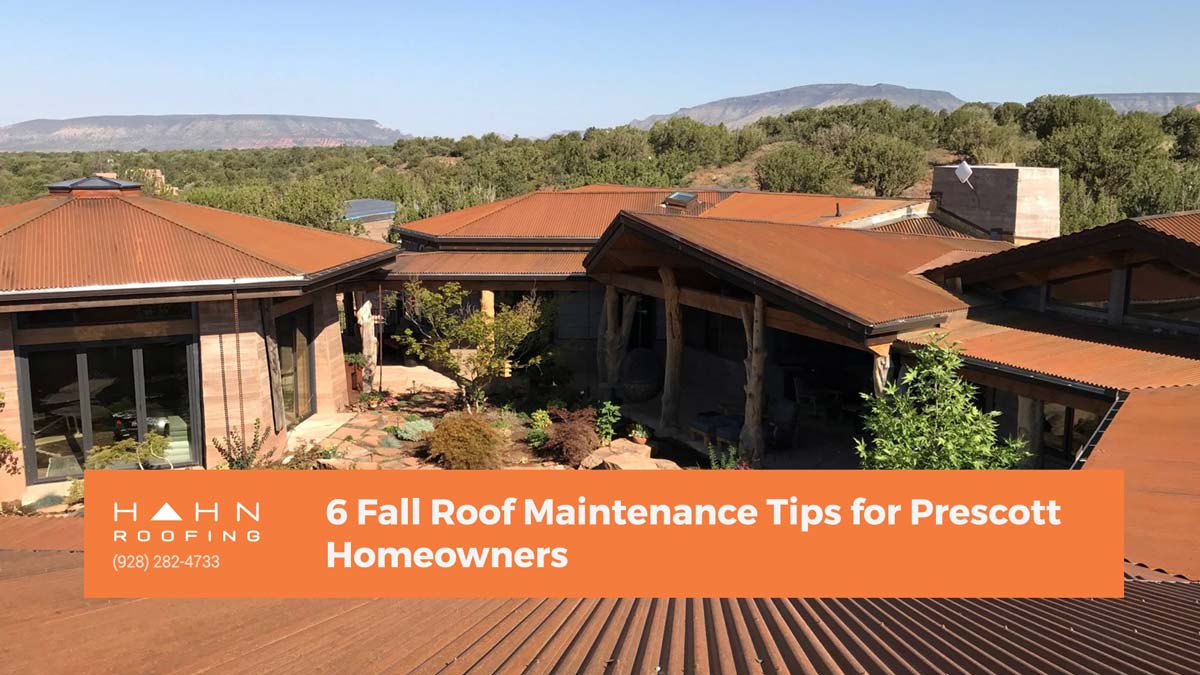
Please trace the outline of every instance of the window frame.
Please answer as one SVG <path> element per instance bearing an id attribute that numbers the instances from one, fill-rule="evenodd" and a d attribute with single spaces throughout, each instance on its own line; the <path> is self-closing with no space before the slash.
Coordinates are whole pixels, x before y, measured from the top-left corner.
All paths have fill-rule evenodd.
<path id="1" fill-rule="evenodd" d="M 1176 320 L 1159 316 L 1131 311 L 1134 271 L 1140 267 L 1145 267 L 1157 263 L 1180 267 L 1167 260 L 1155 259 L 1131 265 L 1126 268 L 1125 289 L 1122 305 L 1122 314 L 1124 322 L 1134 326 L 1153 328 L 1163 328 L 1169 330 L 1185 330 L 1189 332 L 1195 332 L 1200 331 L 1200 321 Z M 1200 285 L 1200 278 L 1196 278 L 1197 284 Z"/>
<path id="2" fill-rule="evenodd" d="M 1065 310 L 1069 312 L 1079 312 L 1091 317 L 1107 317 L 1111 310 L 1112 301 L 1111 292 L 1113 277 L 1119 270 L 1109 269 L 1084 273 L 1046 281 L 1044 285 L 1045 289 L 1045 301 L 1047 308 L 1054 310 Z M 1103 275 L 1107 278 L 1106 290 L 1103 307 L 1095 307 L 1057 300 L 1053 299 L 1053 286 L 1092 276 L 1098 277 Z"/>
<path id="3" fill-rule="evenodd" d="M 79 387 L 80 419 L 85 460 L 93 448 L 93 434 L 91 408 L 87 403 L 91 398 L 87 364 L 87 350 L 106 347 L 131 347 L 136 409 L 138 423 L 137 436 L 139 441 L 144 440 L 146 424 L 145 381 L 141 347 L 152 344 L 180 344 L 186 347 L 189 413 L 192 419 L 189 430 L 190 460 L 172 464 L 176 468 L 203 466 L 204 458 L 203 402 L 199 342 L 195 335 L 178 335 L 149 338 L 135 338 L 77 343 L 59 343 L 18 346 L 15 350 L 22 444 L 26 482 L 28 486 L 62 482 L 83 476 L 68 476 L 49 478 L 38 478 L 36 448 L 34 436 L 31 379 L 29 369 L 29 354 L 36 352 L 55 351 L 72 352 L 75 357 Z"/>

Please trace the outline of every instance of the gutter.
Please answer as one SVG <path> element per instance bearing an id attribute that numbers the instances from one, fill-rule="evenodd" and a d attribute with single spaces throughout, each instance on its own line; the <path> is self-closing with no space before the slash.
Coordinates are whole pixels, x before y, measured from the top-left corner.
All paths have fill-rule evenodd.
<path id="1" fill-rule="evenodd" d="M 1088 384 L 1052 375 L 1013 366 L 1004 365 L 963 354 L 963 363 L 969 365 L 983 369 L 1051 384 L 1071 390 L 1093 395 L 1108 397 L 1114 397 L 1118 390 L 1111 388 Z"/>

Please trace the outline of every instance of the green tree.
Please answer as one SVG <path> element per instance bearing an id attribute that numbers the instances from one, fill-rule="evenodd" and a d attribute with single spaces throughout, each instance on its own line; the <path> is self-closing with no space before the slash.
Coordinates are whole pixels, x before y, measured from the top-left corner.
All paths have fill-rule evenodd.
<path id="1" fill-rule="evenodd" d="M 889 383 L 881 395 L 863 394 L 868 406 L 862 421 L 870 439 L 856 441 L 856 448 L 863 467 L 869 469 L 1004 469 L 1016 467 L 1028 454 L 1023 441 L 1018 439 L 997 440 L 996 435 L 996 412 L 984 413 L 974 403 L 976 388 L 958 375 L 963 363 L 961 352 L 956 346 L 944 344 L 942 337 L 936 336 L 932 342 L 916 350 L 914 365 L 905 372 L 900 385 Z"/>
<path id="2" fill-rule="evenodd" d="M 661 157 L 675 155 L 694 165 L 693 169 L 699 166 L 712 166 L 724 164 L 733 155 L 733 138 L 723 125 L 710 126 L 686 117 L 674 117 L 655 124 L 649 132 L 649 142 L 656 154 Z"/>
<path id="3" fill-rule="evenodd" d="M 1027 104 L 1020 121 L 1023 130 L 1041 139 L 1049 138 L 1056 130 L 1079 125 L 1095 125 L 1114 120 L 1117 116 L 1116 111 L 1106 101 L 1088 96 L 1042 95 Z"/>
<path id="4" fill-rule="evenodd" d="M 1061 180 L 1061 201 L 1060 222 L 1062 233 L 1067 234 L 1116 221 L 1123 217 L 1120 204 L 1116 198 L 1105 193 L 1094 194 L 1082 181 L 1078 181 L 1068 175 L 1062 175 Z"/>
<path id="5" fill-rule="evenodd" d="M 453 281 L 435 289 L 428 288 L 417 280 L 405 284 L 403 303 L 404 315 L 416 326 L 397 336 L 409 354 L 429 361 L 445 370 L 458 386 L 462 403 L 468 412 L 477 412 L 486 402 L 486 387 L 509 368 L 521 368 L 541 362 L 541 354 L 522 354 L 524 344 L 537 330 L 541 322 L 542 305 L 534 295 L 526 296 L 514 305 L 497 307 L 493 318 L 467 303 L 468 291 Z"/>
<path id="6" fill-rule="evenodd" d="M 948 115 L 945 127 L 945 147 L 974 163 L 985 163 L 1018 161 L 1025 150 L 1016 126 L 997 124 L 988 108 L 973 104 L 959 109 Z"/>
<path id="7" fill-rule="evenodd" d="M 992 112 L 993 118 L 998 124 L 1003 125 L 1019 124 L 1025 112 L 1025 106 L 1017 102 L 1005 102 L 995 107 Z"/>
<path id="8" fill-rule="evenodd" d="M 1179 106 L 1163 117 L 1162 122 L 1163 129 L 1174 137 L 1174 153 L 1176 158 L 1186 160 L 1195 160 L 1200 159 L 1200 110 L 1193 106 Z"/>
<path id="9" fill-rule="evenodd" d="M 1034 162 L 1041 166 L 1058 167 L 1063 173 L 1083 182 L 1094 194 L 1105 193 L 1119 196 L 1139 165 L 1167 158 L 1165 136 L 1157 119 L 1152 116 L 1130 114 L 1094 123 L 1077 124 L 1060 128 L 1042 142 L 1034 157 Z"/>
<path id="10" fill-rule="evenodd" d="M 873 189 L 876 196 L 896 196 L 919 181 L 927 171 L 924 150 L 903 139 L 876 133 L 865 133 L 852 142 L 848 150 L 849 161 L 853 169 L 855 182 Z"/>
<path id="11" fill-rule="evenodd" d="M 761 189 L 773 191 L 836 194 L 849 192 L 850 186 L 850 171 L 840 161 L 811 147 L 793 144 L 774 150 L 760 158 L 754 168 L 755 176 Z"/>

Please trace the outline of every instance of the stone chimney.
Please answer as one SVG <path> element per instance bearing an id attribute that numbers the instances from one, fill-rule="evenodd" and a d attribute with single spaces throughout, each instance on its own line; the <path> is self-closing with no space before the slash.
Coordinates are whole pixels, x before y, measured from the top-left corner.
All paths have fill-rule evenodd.
<path id="1" fill-rule="evenodd" d="M 955 175 L 955 165 L 935 166 L 931 196 L 936 201 L 938 210 L 981 229 L 993 238 L 1005 240 L 1020 245 L 1055 237 L 1060 234 L 1060 206 L 1059 173 L 1058 168 L 1020 167 L 1009 164 L 973 165 L 969 185 L 961 182 Z"/>

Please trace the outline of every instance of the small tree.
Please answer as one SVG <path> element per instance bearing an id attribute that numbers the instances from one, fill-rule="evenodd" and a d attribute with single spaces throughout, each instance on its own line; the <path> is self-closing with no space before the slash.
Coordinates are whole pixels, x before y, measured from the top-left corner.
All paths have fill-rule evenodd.
<path id="1" fill-rule="evenodd" d="M 869 441 L 856 440 L 857 452 L 865 469 L 1005 469 L 1014 467 L 1028 455 L 1023 439 L 997 440 L 996 435 L 996 412 L 984 413 L 974 403 L 975 387 L 961 378 L 959 371 L 963 362 L 960 348 L 942 343 L 945 336 L 934 336 L 933 341 L 915 351 L 916 364 L 902 377 L 902 387 L 890 382 L 881 395 L 862 394 L 868 402 L 863 424 L 871 437 Z"/>
<path id="2" fill-rule="evenodd" d="M 812 147 L 792 144 L 786 145 L 763 156 L 755 165 L 754 172 L 761 189 L 772 191 L 835 194 L 848 192 L 850 188 L 850 170 L 838 160 Z"/>
<path id="3" fill-rule="evenodd" d="M 468 292 L 455 282 L 448 283 L 437 289 L 427 288 L 417 281 L 406 283 L 403 308 L 405 316 L 416 325 L 396 337 L 413 357 L 426 359 L 443 368 L 457 384 L 464 407 L 470 412 L 478 410 L 486 401 L 486 387 L 508 369 L 525 367 L 540 362 L 541 354 L 527 355 L 518 360 L 524 341 L 538 329 L 542 310 L 541 304 L 535 296 L 526 296 L 513 306 L 498 306 L 494 318 L 464 304 Z"/>

